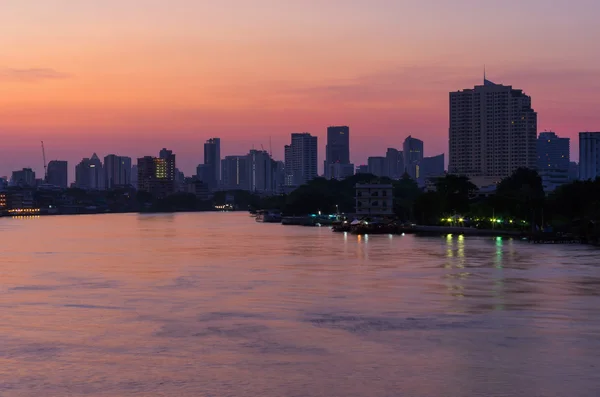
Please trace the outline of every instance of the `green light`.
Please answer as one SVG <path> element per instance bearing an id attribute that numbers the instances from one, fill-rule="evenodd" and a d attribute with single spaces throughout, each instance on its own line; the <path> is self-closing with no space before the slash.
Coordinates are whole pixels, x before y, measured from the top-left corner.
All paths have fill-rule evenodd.
<path id="1" fill-rule="evenodd" d="M 498 223 L 502 223 L 502 220 L 501 219 L 497 219 L 496 222 Z"/>

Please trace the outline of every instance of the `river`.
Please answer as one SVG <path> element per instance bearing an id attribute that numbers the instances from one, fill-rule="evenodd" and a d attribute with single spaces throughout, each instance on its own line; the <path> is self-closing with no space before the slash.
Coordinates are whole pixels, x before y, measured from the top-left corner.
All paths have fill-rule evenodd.
<path id="1" fill-rule="evenodd" d="M 0 218 L 0 397 L 54 396 L 198 396 L 306 397 L 477 396 L 597 396 L 600 389 L 600 249 L 580 245 L 538 246 L 508 239 L 467 237 L 357 236 L 332 233 L 330 229 L 258 224 L 245 213 L 185 213 L 153 215 L 134 214 L 16 218 Z"/>

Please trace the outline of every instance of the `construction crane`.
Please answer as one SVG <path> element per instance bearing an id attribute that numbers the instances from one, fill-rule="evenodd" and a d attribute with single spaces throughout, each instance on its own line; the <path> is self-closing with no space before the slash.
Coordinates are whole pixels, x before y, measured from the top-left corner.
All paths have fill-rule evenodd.
<path id="1" fill-rule="evenodd" d="M 41 141 L 42 154 L 43 158 L 44 174 L 44 183 L 47 183 L 47 168 L 46 157 L 45 152 L 44 143 L 45 142 Z"/>

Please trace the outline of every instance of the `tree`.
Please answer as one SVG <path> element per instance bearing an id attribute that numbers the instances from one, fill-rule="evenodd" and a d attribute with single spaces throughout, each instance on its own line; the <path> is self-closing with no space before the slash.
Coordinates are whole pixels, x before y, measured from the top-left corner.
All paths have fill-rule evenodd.
<path id="1" fill-rule="evenodd" d="M 523 220 L 531 220 L 533 225 L 537 221 L 541 221 L 545 195 L 543 187 L 542 180 L 537 171 L 526 168 L 518 168 L 512 175 L 502 180 L 498 185 L 495 197 L 493 201 L 495 210 L 503 212 Z"/>
<path id="2" fill-rule="evenodd" d="M 470 181 L 468 177 L 448 174 L 448 175 L 435 179 L 435 187 L 441 201 L 444 214 L 465 214 L 469 212 L 470 208 L 470 199 L 477 190 L 477 187 Z"/>

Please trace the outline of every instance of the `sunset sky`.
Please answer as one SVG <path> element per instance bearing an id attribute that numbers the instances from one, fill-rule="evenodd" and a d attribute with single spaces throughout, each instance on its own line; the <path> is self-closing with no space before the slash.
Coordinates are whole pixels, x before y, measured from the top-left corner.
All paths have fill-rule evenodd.
<path id="1" fill-rule="evenodd" d="M 42 173 L 40 139 L 45 141 L 48 159 L 69 159 L 71 180 L 75 163 L 96 151 L 101 157 L 110 153 L 132 156 L 157 155 L 162 146 L 175 150 L 178 165 L 188 176 L 202 160 L 204 140 L 214 136 L 222 138 L 222 155 L 246 153 L 251 146 L 268 148 L 271 136 L 274 157 L 281 160 L 291 132 L 311 132 L 319 137 L 321 169 L 327 126 L 341 124 L 351 126 L 351 160 L 360 165 L 368 156 L 384 154 L 387 147 L 399 147 L 408 134 L 424 140 L 426 156 L 447 152 L 448 92 L 481 84 L 484 63 L 490 80 L 519 87 L 532 96 L 541 131 L 547 129 L 572 138 L 572 152 L 577 159 L 577 132 L 600 130 L 600 3 L 596 0 L 410 0 L 252 0 L 2 0 L 0 8 L 0 176 L 27 165 Z"/>

